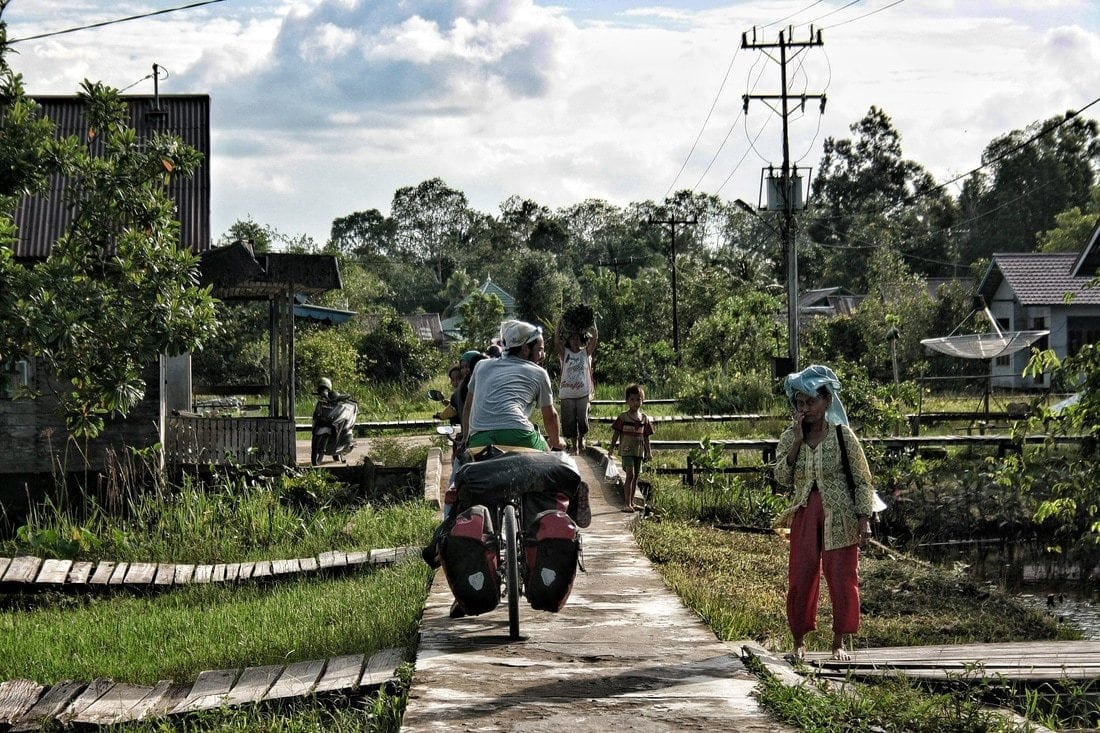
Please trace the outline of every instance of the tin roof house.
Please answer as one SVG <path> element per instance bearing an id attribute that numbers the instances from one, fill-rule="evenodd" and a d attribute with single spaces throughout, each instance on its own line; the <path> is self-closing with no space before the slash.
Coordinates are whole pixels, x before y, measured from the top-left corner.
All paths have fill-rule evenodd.
<path id="1" fill-rule="evenodd" d="M 110 420 L 103 434 L 88 445 L 87 469 L 101 471 L 110 453 L 122 455 L 127 447 L 143 448 L 161 443 L 169 463 L 267 462 L 293 464 L 295 460 L 294 429 L 294 314 L 296 294 L 314 294 L 342 286 L 334 256 L 274 254 L 257 256 L 241 244 L 212 250 L 210 226 L 210 100 L 208 95 L 124 96 L 132 127 L 140 136 L 162 131 L 173 133 L 204 156 L 192 178 L 173 177 L 169 190 L 180 224 L 180 245 L 200 256 L 203 283 L 212 285 L 215 298 L 267 300 L 271 309 L 270 385 L 265 385 L 271 418 L 242 418 L 235 424 L 202 423 L 200 418 L 189 416 L 193 402 L 190 355 L 164 356 L 145 370 L 147 392 L 143 401 L 124 419 Z M 12 388 L 0 390 L 0 449 L 5 457 L 0 475 L 43 474 L 56 469 L 56 452 L 65 445 L 66 433 L 51 395 L 61 387 L 29 358 L 8 365 L 7 384 L 17 381 L 36 388 L 44 396 L 35 400 L 15 399 Z M 54 244 L 72 222 L 73 212 L 65 200 L 66 179 L 59 175 L 52 177 L 43 196 L 25 197 L 15 214 L 18 234 L 14 255 L 18 262 L 29 265 L 48 257 Z M 83 135 L 87 128 L 84 106 L 76 96 L 36 98 L 45 114 L 56 126 L 58 136 Z"/>
<path id="2" fill-rule="evenodd" d="M 515 318 L 516 308 L 515 298 L 491 280 L 491 276 L 487 276 L 485 282 L 479 286 L 475 292 L 495 295 L 501 300 L 505 310 L 504 319 Z M 471 296 L 467 296 L 455 307 L 455 314 L 442 320 L 441 327 L 445 337 L 452 340 L 462 340 L 464 336 L 460 330 L 464 320 L 461 314 L 461 307 L 468 301 Z"/>
<path id="3" fill-rule="evenodd" d="M 1059 358 L 1076 354 L 1085 343 L 1100 343 L 1100 286 L 1089 287 L 1100 271 L 1100 221 L 1081 252 L 1033 253 L 996 253 L 977 287 L 977 294 L 983 298 L 1000 328 L 1005 331 L 1029 331 L 1049 330 L 1049 335 L 1034 345 L 1039 350 L 1052 349 Z M 1026 388 L 1049 386 L 1047 375 L 1041 375 L 1033 380 L 1021 376 L 1031 354 L 1028 349 L 995 358 L 992 365 L 992 383 L 996 386 Z"/>

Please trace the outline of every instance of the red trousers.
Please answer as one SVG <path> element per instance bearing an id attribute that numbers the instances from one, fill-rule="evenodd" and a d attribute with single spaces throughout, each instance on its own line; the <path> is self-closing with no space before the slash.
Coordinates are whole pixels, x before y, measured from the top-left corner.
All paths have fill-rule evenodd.
<path id="1" fill-rule="evenodd" d="M 806 506 L 798 510 L 793 518 L 790 536 L 786 608 L 788 623 L 793 636 L 799 638 L 816 629 L 821 573 L 825 576 L 832 608 L 834 634 L 852 634 L 858 631 L 860 619 L 860 606 L 858 564 L 859 559 L 858 544 L 831 550 L 823 550 L 824 514 L 820 492 L 812 491 Z"/>

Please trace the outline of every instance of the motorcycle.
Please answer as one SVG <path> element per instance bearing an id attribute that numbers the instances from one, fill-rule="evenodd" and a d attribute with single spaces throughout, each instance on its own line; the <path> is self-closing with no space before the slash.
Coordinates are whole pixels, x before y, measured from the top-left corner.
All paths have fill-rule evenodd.
<path id="1" fill-rule="evenodd" d="M 312 466 L 320 465 L 329 454 L 333 459 L 342 463 L 346 461 L 346 455 L 352 451 L 356 445 L 354 430 L 358 414 L 358 406 L 356 401 L 348 395 L 331 395 L 329 399 L 320 399 L 316 404 L 312 418 L 311 461 Z"/>

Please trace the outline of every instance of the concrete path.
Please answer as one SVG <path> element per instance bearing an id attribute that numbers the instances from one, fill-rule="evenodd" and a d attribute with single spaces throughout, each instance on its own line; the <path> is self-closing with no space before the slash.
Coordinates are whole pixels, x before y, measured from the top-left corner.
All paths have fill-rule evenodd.
<path id="1" fill-rule="evenodd" d="M 683 605 L 636 546 L 628 526 L 638 515 L 619 512 L 618 489 L 601 485 L 602 469 L 594 452 L 579 460 L 582 475 L 591 488 L 592 525 L 583 531 L 583 560 L 587 573 L 579 572 L 568 605 L 558 614 L 535 611 L 525 604 L 521 611 L 521 640 L 509 642 L 506 601 L 490 614 L 457 620 L 448 619 L 451 596 L 442 572 L 438 570 L 425 611 L 415 672 L 402 732 L 433 731 L 767 731 L 792 729 L 771 722 L 751 693 L 757 681 L 741 664 L 738 644 L 719 642 L 705 624 Z"/>

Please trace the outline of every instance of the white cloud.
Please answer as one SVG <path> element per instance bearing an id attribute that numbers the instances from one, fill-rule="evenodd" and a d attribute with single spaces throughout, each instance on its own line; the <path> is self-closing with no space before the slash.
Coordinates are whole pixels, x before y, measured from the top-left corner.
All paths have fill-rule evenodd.
<path id="1" fill-rule="evenodd" d="M 286 0 L 277 6 L 261 0 L 235 0 L 151 19 L 19 44 L 11 61 L 34 93 L 73 93 L 84 76 L 123 87 L 148 75 L 155 60 L 172 74 L 160 84 L 162 93 L 208 93 L 212 95 L 214 232 L 249 214 L 288 233 L 306 232 L 321 241 L 334 218 L 373 206 L 387 212 L 394 190 L 438 175 L 466 193 L 474 206 L 491 213 L 513 192 L 558 207 L 596 196 L 621 204 L 663 196 L 680 169 L 713 103 L 713 112 L 675 188 L 695 186 L 731 198 L 755 200 L 762 166 L 782 160 L 779 118 L 763 101 L 751 101 L 747 123 L 740 116 L 743 94 L 778 91 L 778 67 L 761 52 L 739 48 L 742 32 L 756 25 L 760 40 L 773 39 L 779 28 L 764 25 L 804 9 L 782 25 L 820 19 L 825 46 L 806 50 L 792 65 L 791 87 L 830 97 L 824 116 L 812 102 L 790 124 L 792 156 L 815 167 L 825 136 L 843 137 L 872 104 L 889 113 L 901 135 L 904 153 L 942 178 L 974 168 L 992 138 L 1091 102 L 1100 86 L 1100 5 L 1088 0 L 921 0 L 867 15 L 872 6 L 831 0 L 812 6 L 804 0 L 694 0 L 674 3 L 560 0 L 555 8 L 525 0 Z M 11 38 L 152 9 L 150 4 L 42 0 L 12 4 L 5 14 Z M 721 96 L 715 97 L 732 57 L 734 62 Z M 131 91 L 149 94 L 149 81 Z"/>

